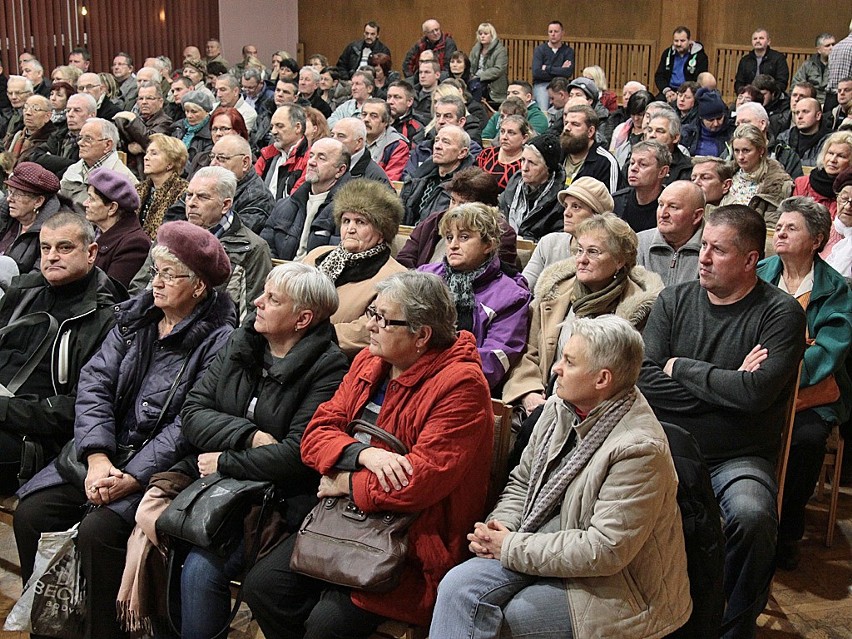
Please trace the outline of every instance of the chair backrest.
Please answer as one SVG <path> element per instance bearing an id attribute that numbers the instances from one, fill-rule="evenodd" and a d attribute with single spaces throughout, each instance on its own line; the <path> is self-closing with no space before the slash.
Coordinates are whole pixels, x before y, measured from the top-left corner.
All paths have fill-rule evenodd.
<path id="1" fill-rule="evenodd" d="M 511 435 L 511 425 L 512 407 L 492 398 L 492 408 L 494 415 L 494 434 L 491 471 L 490 475 L 486 513 L 491 511 L 506 483 L 510 469 L 508 467 L 508 459 L 510 451 Z"/>
<path id="2" fill-rule="evenodd" d="M 527 265 L 536 247 L 536 242 L 522 238 L 518 238 L 516 241 L 517 255 L 521 270 Z"/>
<path id="3" fill-rule="evenodd" d="M 793 424 L 795 419 L 797 398 L 802 366 L 801 360 L 798 366 L 798 371 L 796 377 L 796 382 L 788 400 L 787 409 L 785 416 L 785 422 L 782 430 L 782 434 L 776 466 L 776 482 L 778 487 L 777 500 L 777 513 L 780 521 L 782 508 L 784 489 L 784 481 L 786 473 L 792 437 Z"/>

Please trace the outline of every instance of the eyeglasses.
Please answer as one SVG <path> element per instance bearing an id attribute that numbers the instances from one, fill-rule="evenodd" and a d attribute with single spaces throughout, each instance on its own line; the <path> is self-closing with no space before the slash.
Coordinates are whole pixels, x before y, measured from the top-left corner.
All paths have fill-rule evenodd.
<path id="1" fill-rule="evenodd" d="M 175 282 L 176 279 L 184 279 L 193 277 L 191 275 L 181 274 L 176 274 L 158 269 L 155 265 L 149 266 L 149 271 L 152 281 L 155 277 L 159 276 L 161 280 L 164 284 L 171 285 Z"/>
<path id="2" fill-rule="evenodd" d="M 234 157 L 245 157 L 246 154 L 239 153 L 230 155 L 219 153 L 210 153 L 209 157 L 211 161 L 224 162 L 229 160 Z"/>
<path id="3" fill-rule="evenodd" d="M 837 201 L 838 209 L 852 204 L 852 197 L 838 196 Z"/>
<path id="4" fill-rule="evenodd" d="M 98 88 L 101 86 L 99 85 L 82 85 L 78 84 L 77 87 L 77 91 L 79 92 L 83 92 Z"/>
<path id="5" fill-rule="evenodd" d="M 17 97 L 27 95 L 29 95 L 33 93 L 32 91 L 16 91 L 8 90 L 6 94 L 10 97 Z"/>
<path id="6" fill-rule="evenodd" d="M 153 101 L 162 100 L 162 98 L 158 96 L 154 96 L 150 97 L 137 97 L 137 102 L 148 102 Z"/>
<path id="7" fill-rule="evenodd" d="M 222 126 L 218 127 L 211 127 L 211 133 L 226 133 L 232 131 L 233 131 L 233 127 L 227 126 Z"/>
<path id="8" fill-rule="evenodd" d="M 389 326 L 410 326 L 408 322 L 403 320 L 392 320 L 387 318 L 378 312 L 375 306 L 372 305 L 367 307 L 366 311 L 366 315 L 369 321 L 371 319 L 375 321 L 380 328 L 386 328 Z"/>
<path id="9" fill-rule="evenodd" d="M 589 260 L 594 261 L 599 260 L 604 253 L 606 252 L 594 247 L 587 249 L 580 247 L 578 247 L 572 250 L 572 254 L 575 258 L 579 258 L 585 255 Z"/>
<path id="10" fill-rule="evenodd" d="M 18 199 L 23 198 L 32 199 L 38 196 L 35 194 L 21 190 L 15 188 L 9 187 L 7 191 L 7 200 Z"/>
<path id="11" fill-rule="evenodd" d="M 46 112 L 50 112 L 52 109 L 46 109 L 38 107 L 31 105 L 25 105 L 21 108 L 23 113 Z"/>
<path id="12" fill-rule="evenodd" d="M 103 137 L 99 138 L 95 138 L 89 135 L 85 135 L 80 137 L 77 144 L 88 145 L 92 144 L 97 141 L 104 141 L 108 139 Z"/>

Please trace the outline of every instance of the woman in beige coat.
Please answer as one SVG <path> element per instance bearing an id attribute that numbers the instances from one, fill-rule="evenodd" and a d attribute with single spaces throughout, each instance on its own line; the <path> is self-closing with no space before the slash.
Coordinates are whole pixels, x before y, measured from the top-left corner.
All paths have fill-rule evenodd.
<path id="1" fill-rule="evenodd" d="M 323 246 L 315 249 L 306 255 L 303 262 L 316 266 L 335 283 L 340 301 L 338 310 L 330 319 L 336 331 L 340 348 L 351 359 L 363 348 L 369 345 L 366 310 L 376 297 L 375 284 L 393 274 L 407 270 L 391 256 L 390 246 L 398 230 L 403 211 L 402 205 L 395 193 L 379 182 L 363 178 L 349 182 L 339 190 L 334 199 L 333 212 L 336 225 L 340 229 L 341 241 L 337 247 Z"/>
<path id="2" fill-rule="evenodd" d="M 641 335 L 625 320 L 610 314 L 596 318 L 578 318 L 557 366 L 556 394 L 548 399 L 529 444 L 490 516 L 467 536 L 475 557 L 450 571 L 440 583 L 430 636 L 444 638 L 551 637 L 555 633 L 576 639 L 597 637 L 646 638 L 666 636 L 687 622 L 692 607 L 680 513 L 676 502 L 677 480 L 665 433 L 636 386 L 644 350 Z"/>
<path id="3" fill-rule="evenodd" d="M 636 265 L 638 239 L 634 231 L 623 221 L 609 213 L 585 219 L 574 232 L 578 246 L 573 257 L 548 266 L 537 279 L 532 306 L 533 315 L 527 347 L 521 360 L 510 373 L 503 390 L 503 402 L 516 405 L 520 402 L 529 414 L 544 402 L 552 366 L 571 333 L 571 325 L 575 317 L 594 317 L 602 314 L 613 313 L 628 320 L 636 329 L 642 329 L 652 306 L 663 286 L 659 276 Z"/>

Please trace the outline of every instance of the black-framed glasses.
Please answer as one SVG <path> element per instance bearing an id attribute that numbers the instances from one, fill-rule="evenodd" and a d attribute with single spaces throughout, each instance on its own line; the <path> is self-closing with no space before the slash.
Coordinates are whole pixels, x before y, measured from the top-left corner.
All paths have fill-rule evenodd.
<path id="1" fill-rule="evenodd" d="M 158 269 L 156 266 L 152 265 L 149 268 L 149 272 L 152 280 L 157 276 L 159 276 L 162 282 L 168 285 L 173 284 L 178 279 L 191 278 L 191 275 L 183 274 L 176 274 Z"/>
<path id="2" fill-rule="evenodd" d="M 389 326 L 409 326 L 408 322 L 404 320 L 394 320 L 386 318 L 386 317 L 378 312 L 375 306 L 371 305 L 366 308 L 366 316 L 370 319 L 375 320 L 377 324 L 380 328 L 386 328 Z"/>

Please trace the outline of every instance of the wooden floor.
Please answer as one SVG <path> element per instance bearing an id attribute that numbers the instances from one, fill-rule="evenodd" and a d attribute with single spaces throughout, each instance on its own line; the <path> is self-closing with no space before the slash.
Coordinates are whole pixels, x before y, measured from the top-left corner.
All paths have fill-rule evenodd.
<path id="1" fill-rule="evenodd" d="M 852 639 L 852 525 L 852 482 L 847 480 L 840 494 L 838 524 L 833 547 L 829 549 L 824 546 L 827 512 L 827 501 L 817 502 L 813 500 L 808 510 L 807 529 L 802 548 L 802 559 L 799 569 L 793 572 L 778 572 L 773 583 L 772 594 L 769 606 L 759 620 L 758 639 Z M 4 619 L 20 594 L 21 587 L 17 571 L 18 561 L 10 525 L 4 519 L 0 524 L 0 618 Z M 231 634 L 232 638 L 262 637 L 254 623 L 247 627 L 247 616 L 241 615 L 238 631 Z M 23 633 L 0 632 L 0 639 L 26 637 Z"/>

